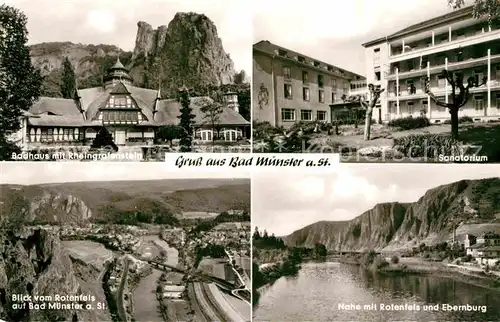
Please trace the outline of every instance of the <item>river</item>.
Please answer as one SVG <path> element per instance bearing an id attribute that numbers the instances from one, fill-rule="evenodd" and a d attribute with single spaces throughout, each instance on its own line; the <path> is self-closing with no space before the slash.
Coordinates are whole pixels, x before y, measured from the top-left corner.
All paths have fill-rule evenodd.
<path id="1" fill-rule="evenodd" d="M 156 290 L 162 271 L 157 269 L 153 269 L 151 274 L 141 279 L 138 285 L 134 291 L 134 318 L 138 321 L 163 321 L 162 317 L 158 309 L 158 302 L 156 296 Z M 166 263 L 173 266 L 178 266 L 178 253 L 177 249 L 170 247 L 165 241 L 161 240 L 156 236 L 144 236 L 142 239 L 145 244 L 144 250 L 153 254 L 159 253 L 163 249 L 166 253 Z"/>
<path id="2" fill-rule="evenodd" d="M 327 262 L 325 263 L 305 263 L 297 276 L 293 277 L 281 278 L 271 285 L 260 290 L 259 304 L 254 308 L 254 321 L 445 321 L 462 321 L 466 320 L 487 321 L 500 321 L 500 293 L 439 276 L 409 275 L 400 276 L 392 275 L 384 275 L 367 271 L 357 266 Z M 443 311 L 443 304 L 476 306 L 477 312 L 455 311 Z M 386 308 L 384 312 L 380 308 L 381 304 L 406 306 L 405 310 L 396 310 L 402 307 Z M 437 303 L 440 310 L 433 311 Z M 480 309 L 487 309 L 484 314 Z"/>

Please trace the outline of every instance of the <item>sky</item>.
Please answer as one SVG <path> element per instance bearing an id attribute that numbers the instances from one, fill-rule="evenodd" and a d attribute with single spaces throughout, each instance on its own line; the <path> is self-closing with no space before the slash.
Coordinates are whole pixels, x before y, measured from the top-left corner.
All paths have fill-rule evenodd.
<path id="1" fill-rule="evenodd" d="M 306 1 L 268 0 L 255 0 L 259 4 L 254 7 L 253 26 L 253 43 L 266 40 L 286 48 L 323 61 L 344 69 L 366 76 L 363 43 L 392 34 L 411 25 L 453 11 L 448 5 L 448 0 L 310 0 Z"/>
<path id="2" fill-rule="evenodd" d="M 156 180 L 165 179 L 186 179 L 209 178 L 233 178 L 237 177 L 246 178 L 249 176 L 243 174 L 235 175 L 235 172 L 227 171 L 215 171 L 199 169 L 191 169 L 194 171 L 187 171 L 174 168 L 171 163 L 163 162 L 32 162 L 21 161 L 17 162 L 0 162 L 0 184 L 16 184 L 27 185 L 49 183 L 92 181 Z"/>
<path id="3" fill-rule="evenodd" d="M 287 235 L 310 224 L 320 221 L 338 221 L 351 219 L 374 207 L 377 203 L 388 202 L 414 202 L 424 195 L 426 191 L 437 186 L 454 182 L 465 179 L 477 179 L 495 177 L 499 177 L 498 165 L 446 164 L 341 164 L 336 171 L 329 174 L 319 175 L 309 175 L 281 176 L 266 174 L 252 176 L 252 226 L 279 236 Z"/>
<path id="4" fill-rule="evenodd" d="M 4 0 L 4 2 L 22 10 L 28 18 L 29 44 L 44 42 L 70 41 L 75 43 L 90 44 L 106 44 L 115 45 L 124 50 L 131 51 L 134 47 L 138 21 L 147 21 L 154 29 L 161 25 L 167 25 L 177 12 L 191 12 L 203 13 L 215 23 L 219 36 L 222 40 L 225 51 L 229 53 L 235 65 L 236 70 L 244 69 L 248 75 L 251 70 L 251 52 L 252 38 L 250 1 L 241 0 L 94 0 Z"/>

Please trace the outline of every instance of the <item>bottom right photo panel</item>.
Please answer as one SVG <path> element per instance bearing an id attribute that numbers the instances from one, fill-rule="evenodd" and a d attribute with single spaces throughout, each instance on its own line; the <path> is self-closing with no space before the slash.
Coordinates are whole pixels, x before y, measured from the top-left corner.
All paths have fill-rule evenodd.
<path id="1" fill-rule="evenodd" d="M 252 178 L 252 245 L 253 321 L 500 321 L 500 173 L 498 165 L 380 164 L 343 164 L 332 172 L 321 174 L 298 174 L 287 176 L 275 174 L 254 174 Z"/>

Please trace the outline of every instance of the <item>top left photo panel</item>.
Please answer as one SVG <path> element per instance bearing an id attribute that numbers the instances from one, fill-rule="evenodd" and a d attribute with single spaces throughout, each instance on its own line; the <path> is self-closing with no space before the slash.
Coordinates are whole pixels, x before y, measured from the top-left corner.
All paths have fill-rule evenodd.
<path id="1" fill-rule="evenodd" d="M 251 153 L 250 83 L 252 34 L 252 17 L 251 4 L 242 0 L 151 0 L 99 1 L 7 0 L 0 8 L 0 161 L 163 161 L 169 152 Z"/>

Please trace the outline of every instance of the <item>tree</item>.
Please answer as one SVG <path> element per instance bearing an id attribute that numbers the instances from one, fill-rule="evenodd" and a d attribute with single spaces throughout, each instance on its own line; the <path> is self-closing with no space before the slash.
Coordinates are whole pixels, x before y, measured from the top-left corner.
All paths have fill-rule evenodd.
<path id="1" fill-rule="evenodd" d="M 484 77 L 481 82 L 477 77 L 468 77 L 466 87 L 463 81 L 463 73 L 459 72 L 452 72 L 447 70 L 443 70 L 442 74 L 451 86 L 451 102 L 449 103 L 441 101 L 433 94 L 430 88 L 430 81 L 428 77 L 424 77 L 425 85 L 425 92 L 437 105 L 448 108 L 451 118 L 451 134 L 453 139 L 458 139 L 459 133 L 459 122 L 458 115 L 459 109 L 467 103 L 469 98 L 469 90 L 473 87 L 479 87 L 485 85 L 487 81 L 487 77 Z"/>
<path id="2" fill-rule="evenodd" d="M 200 110 L 204 114 L 203 118 L 207 124 L 209 124 L 213 132 L 215 130 L 217 134 L 217 138 L 219 135 L 219 130 L 220 116 L 223 112 L 223 108 L 222 104 L 216 102 L 212 102 L 206 101 Z M 215 143 L 215 139 L 216 138 L 212 137 L 212 145 L 216 144 Z"/>
<path id="3" fill-rule="evenodd" d="M 492 21 L 500 18 L 500 1 L 496 0 L 474 0 L 473 9 L 473 17 L 477 19 L 482 18 L 487 18 L 488 23 L 491 25 Z M 448 0 L 448 5 L 455 9 L 459 9 L 466 6 L 465 0 Z"/>
<path id="4" fill-rule="evenodd" d="M 26 28 L 27 18 L 22 11 L 2 3 L 0 7 L 0 160 L 10 160 L 13 153 L 19 153 L 20 149 L 10 137 L 21 129 L 21 117 L 33 104 L 38 99 L 41 94 L 43 79 L 39 72 L 32 66 L 30 58 L 29 49 L 27 45 L 27 30 Z"/>
<path id="5" fill-rule="evenodd" d="M 238 90 L 237 89 L 237 93 L 239 108 L 239 112 L 243 117 L 244 119 L 249 120 L 251 119 L 251 101 L 250 84 L 242 84 Z"/>
<path id="6" fill-rule="evenodd" d="M 110 147 L 112 149 L 116 152 L 118 148 L 114 142 L 111 134 L 105 127 L 101 127 L 92 143 L 91 148 L 95 149 L 106 148 Z"/>
<path id="7" fill-rule="evenodd" d="M 364 138 L 365 141 L 370 140 L 370 135 L 371 125 L 372 119 L 373 109 L 379 101 L 381 93 L 383 93 L 385 89 L 382 89 L 378 86 L 372 84 L 368 84 L 369 95 L 369 99 L 368 101 L 365 95 L 356 95 L 350 96 L 345 99 L 345 102 L 352 103 L 359 103 L 365 111 L 365 117 Z"/>
<path id="8" fill-rule="evenodd" d="M 260 239 L 261 235 L 260 237 L 260 231 L 259 233 L 258 227 L 255 227 L 254 233 L 253 236 L 254 239 Z"/>
<path id="9" fill-rule="evenodd" d="M 314 251 L 315 257 L 325 257 L 327 255 L 327 251 L 326 246 L 320 243 L 316 243 L 314 247 Z"/>
<path id="10" fill-rule="evenodd" d="M 190 101 L 189 94 L 187 88 L 183 87 L 184 88 L 179 89 L 179 99 L 181 106 L 179 120 L 180 118 L 180 126 L 182 130 L 180 137 L 180 152 L 191 152 L 192 150 L 193 128 L 195 115 L 192 113 L 192 109 L 190 105 Z"/>
<path id="11" fill-rule="evenodd" d="M 75 98 L 77 88 L 76 87 L 76 78 L 74 70 L 72 65 L 67 56 L 64 60 L 63 65 L 62 82 L 60 86 L 60 90 L 63 97 L 67 99 L 71 99 Z"/>
<path id="12" fill-rule="evenodd" d="M 165 125 L 167 126 L 162 126 L 158 128 L 157 133 L 157 138 L 160 139 L 165 140 L 169 142 L 171 147 L 172 147 L 173 141 L 175 139 L 179 139 L 183 130 L 180 126 L 176 125 Z"/>

